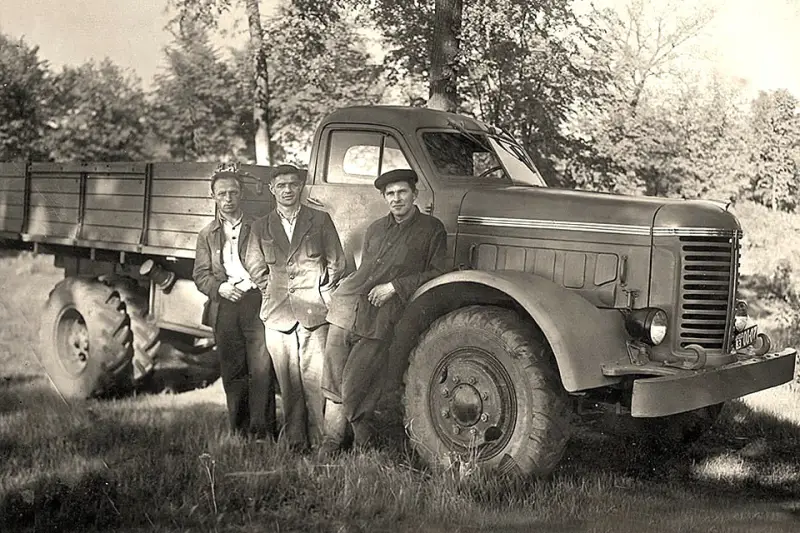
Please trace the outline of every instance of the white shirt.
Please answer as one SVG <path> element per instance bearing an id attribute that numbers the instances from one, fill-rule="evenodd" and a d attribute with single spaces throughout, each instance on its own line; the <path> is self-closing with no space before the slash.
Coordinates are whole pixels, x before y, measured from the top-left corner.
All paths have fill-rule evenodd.
<path id="1" fill-rule="evenodd" d="M 228 278 L 228 282 L 235 285 L 242 290 L 248 290 L 256 286 L 251 279 L 249 274 L 243 265 L 238 250 L 243 217 L 241 215 L 238 220 L 231 222 L 223 217 L 220 217 L 221 224 L 223 229 L 224 237 L 222 251 L 222 264 Z"/>
<path id="2" fill-rule="evenodd" d="M 294 230 L 296 224 L 297 216 L 299 212 L 299 206 L 294 212 L 294 213 L 287 217 L 279 210 L 277 210 L 282 226 L 289 242 L 291 242 Z"/>

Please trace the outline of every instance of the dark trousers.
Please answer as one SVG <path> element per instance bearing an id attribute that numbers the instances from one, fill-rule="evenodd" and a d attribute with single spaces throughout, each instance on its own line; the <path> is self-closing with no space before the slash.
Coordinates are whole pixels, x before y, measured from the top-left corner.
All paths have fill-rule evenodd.
<path id="1" fill-rule="evenodd" d="M 290 445 L 304 447 L 318 444 L 322 438 L 323 410 L 324 399 L 321 390 L 322 360 L 329 325 L 324 324 L 310 330 L 298 323 L 290 332 L 283 332 L 265 328 L 265 338 L 274 366 L 280 390 L 284 417 L 284 424 L 281 435 Z"/>
<path id="2" fill-rule="evenodd" d="M 322 387 L 325 398 L 334 402 L 342 404 L 343 414 L 349 422 L 354 422 L 374 411 L 382 392 L 381 374 L 387 363 L 387 342 L 379 340 L 362 337 L 350 331 L 332 324 L 329 328 L 325 352 Z"/>
<path id="3" fill-rule="evenodd" d="M 261 302 L 261 294 L 257 291 L 248 291 L 237 303 L 221 298 L 214 332 L 220 359 L 222 377 L 231 429 L 234 433 L 253 436 L 257 438 L 274 438 L 276 430 L 275 393 L 272 362 L 266 347 L 263 324 L 259 317 Z"/>

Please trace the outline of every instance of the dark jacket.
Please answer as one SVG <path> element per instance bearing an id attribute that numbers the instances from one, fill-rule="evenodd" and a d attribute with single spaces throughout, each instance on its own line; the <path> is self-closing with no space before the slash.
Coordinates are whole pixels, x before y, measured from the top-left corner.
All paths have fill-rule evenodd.
<path id="1" fill-rule="evenodd" d="M 325 323 L 330 292 L 345 274 L 346 262 L 340 239 L 330 216 L 326 213 L 303 205 L 298 212 L 291 243 L 287 238 L 278 213 L 274 210 L 254 223 L 244 263 L 254 282 L 262 291 L 262 304 L 260 316 L 268 328 L 282 331 L 290 331 L 298 322 L 308 329 Z"/>
<path id="2" fill-rule="evenodd" d="M 342 281 L 334 294 L 327 319 L 330 323 L 351 331 L 360 336 L 375 339 L 388 339 L 413 293 L 424 283 L 447 271 L 447 234 L 442 222 L 435 217 L 421 213 L 415 205 L 412 217 L 399 225 L 390 214 L 375 221 L 366 232 L 361 264 L 358 269 Z M 389 282 L 393 283 L 396 293 L 379 308 L 369 303 L 368 294 L 375 286 Z"/>
<path id="3" fill-rule="evenodd" d="M 224 233 L 221 222 L 216 218 L 200 231 L 197 238 L 193 278 L 199 291 L 208 296 L 203 315 L 203 324 L 213 327 L 215 326 L 220 301 L 219 287 L 227 278 L 222 262 L 222 252 L 224 237 Z M 249 236 L 254 217 L 244 214 L 239 236 L 238 249 L 240 258 L 243 264 L 246 253 Z"/>

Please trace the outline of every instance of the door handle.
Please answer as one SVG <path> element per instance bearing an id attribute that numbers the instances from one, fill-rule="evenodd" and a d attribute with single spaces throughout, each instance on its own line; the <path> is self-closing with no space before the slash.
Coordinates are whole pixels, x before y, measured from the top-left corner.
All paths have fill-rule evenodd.
<path id="1" fill-rule="evenodd" d="M 309 196 L 307 198 L 308 203 L 318 207 L 325 207 L 325 205 L 317 199 L 313 197 Z"/>

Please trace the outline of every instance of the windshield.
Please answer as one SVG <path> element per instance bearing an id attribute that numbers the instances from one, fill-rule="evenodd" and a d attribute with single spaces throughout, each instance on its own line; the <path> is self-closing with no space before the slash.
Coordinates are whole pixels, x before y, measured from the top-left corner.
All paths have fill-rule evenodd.
<path id="1" fill-rule="evenodd" d="M 545 187 L 545 183 L 522 148 L 510 139 L 464 130 L 450 131 L 423 132 L 422 137 L 423 143 L 437 172 L 450 179 L 469 180 L 481 183 L 501 183 Z"/>

